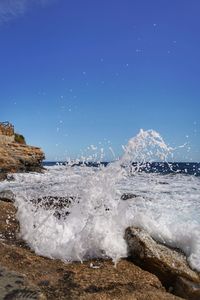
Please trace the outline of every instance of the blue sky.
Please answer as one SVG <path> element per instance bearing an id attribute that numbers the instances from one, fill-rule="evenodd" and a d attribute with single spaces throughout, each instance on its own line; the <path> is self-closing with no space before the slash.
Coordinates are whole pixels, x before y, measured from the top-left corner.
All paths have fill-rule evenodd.
<path id="1" fill-rule="evenodd" d="M 176 160 L 200 161 L 200 33 L 200 0 L 194 0 L 83 0 L 9 0 L 0 0 L 0 121 L 10 120 L 14 125 L 17 131 L 24 134 L 29 144 L 41 146 L 44 150 L 49 161 L 69 157 L 75 158 L 91 145 L 107 149 L 111 146 L 118 157 L 122 152 L 121 145 L 126 144 L 129 138 L 137 134 L 140 128 L 157 130 L 172 147 L 188 143 L 187 147 L 176 153 Z"/>

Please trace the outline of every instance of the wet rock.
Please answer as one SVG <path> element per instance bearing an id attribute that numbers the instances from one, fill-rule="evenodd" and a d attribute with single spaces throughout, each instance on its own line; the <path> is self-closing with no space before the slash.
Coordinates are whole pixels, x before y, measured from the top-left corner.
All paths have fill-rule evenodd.
<path id="1" fill-rule="evenodd" d="M 18 237 L 19 227 L 19 223 L 17 219 L 16 218 L 16 209 L 12 202 L 8 202 L 0 201 L 0 241 L 2 241 L 5 243 L 20 243 L 20 239 Z M 1 252 L 0 254 L 1 256 Z"/>
<path id="2" fill-rule="evenodd" d="M 99 260 L 93 260 L 88 262 L 78 263 L 65 263 L 59 260 L 53 260 L 39 256 L 29 250 L 0 243 L 0 250 L 1 254 L 0 261 L 2 265 L 7 266 L 13 270 L 26 275 L 27 279 L 32 282 L 41 289 L 48 299 L 67 299 L 71 300 L 82 299 L 100 300 L 98 299 L 121 300 L 133 299 L 142 300 L 150 299 L 153 300 L 178 300 L 182 299 L 167 293 L 159 280 L 156 276 L 143 270 L 131 262 L 126 260 L 122 260 L 115 266 L 111 260 L 101 260 L 101 268 L 95 269 L 89 267 L 91 263 L 95 265 L 99 264 Z M 17 255 L 21 258 L 16 259 Z"/>
<path id="3" fill-rule="evenodd" d="M 30 200 L 30 202 L 34 205 L 36 210 L 40 207 L 41 207 L 47 210 L 52 210 L 52 214 L 58 219 L 66 219 L 66 218 L 70 213 L 72 206 L 76 203 L 78 205 L 81 199 L 77 196 L 70 195 L 68 196 L 45 196 L 35 199 Z M 110 210 L 110 208 L 106 205 L 104 205 L 105 212 L 111 211 Z M 98 207 L 93 208 L 98 210 Z"/>
<path id="4" fill-rule="evenodd" d="M 45 196 L 36 199 L 32 199 L 31 202 L 36 208 L 41 207 L 45 208 L 47 210 L 53 210 L 53 214 L 57 219 L 61 219 L 61 218 L 65 219 L 70 213 L 70 208 L 74 202 L 79 203 L 79 199 L 77 197 L 73 196 L 68 196 L 64 197 L 58 196 Z"/>
<path id="5" fill-rule="evenodd" d="M 0 201 L 10 202 L 14 202 L 15 196 L 13 192 L 9 190 L 4 190 L 0 192 Z"/>
<path id="6" fill-rule="evenodd" d="M 196 299 L 194 295 L 200 293 L 199 285 L 200 283 L 200 278 L 199 274 L 191 269 L 188 264 L 186 258 L 184 254 L 173 249 L 171 249 L 164 245 L 157 243 L 148 233 L 141 229 L 137 228 L 130 227 L 126 229 L 125 238 L 128 244 L 130 254 L 133 259 L 143 268 L 150 271 L 158 276 L 163 283 L 167 288 L 172 287 L 173 289 L 173 293 L 183 297 L 187 299 Z M 193 292 L 195 287 L 195 293 Z"/>
<path id="7" fill-rule="evenodd" d="M 4 181 L 3 180 L 7 179 L 7 173 L 5 172 L 0 168 L 0 181 Z"/>
<path id="8" fill-rule="evenodd" d="M 2 291 L 0 289 L 0 299 L 26 299 L 30 300 L 37 299 L 45 299 L 43 294 L 50 300 L 58 299 L 63 300 L 79 300 L 97 300 L 101 299 L 118 300 L 144 300 L 148 299 L 155 300 L 177 300 L 183 299 L 166 292 L 158 277 L 151 273 L 143 270 L 127 259 L 120 260 L 115 267 L 111 260 L 92 260 L 84 262 L 65 263 L 58 259 L 51 259 L 37 255 L 36 253 L 19 241 L 19 225 L 15 217 L 16 209 L 12 203 L 0 201 L 0 233 L 5 237 L 0 240 L 0 265 L 10 271 L 11 270 L 17 273 L 17 279 L 15 276 L 15 281 L 11 280 L 1 285 Z M 0 273 L 0 281 L 1 279 L 1 271 Z M 19 275 L 24 273 L 24 276 Z"/>
<path id="9" fill-rule="evenodd" d="M 74 201 L 75 203 L 76 197 L 72 196 L 63 197 L 57 196 L 45 196 L 35 199 L 31 200 L 32 203 L 37 206 L 41 206 L 47 209 L 60 209 L 69 208 Z"/>
<path id="10" fill-rule="evenodd" d="M 41 291 L 37 288 L 33 286 L 27 284 L 26 279 L 21 275 L 17 273 L 9 271 L 2 267 L 0 267 L 0 295 L 1 299 L 8 300 L 20 299 L 35 300 L 44 300 L 46 299 L 45 295 L 41 293 Z"/>
<path id="11" fill-rule="evenodd" d="M 124 193 L 123 195 L 122 193 L 121 200 L 125 200 L 123 201 L 130 199 L 137 198 L 138 196 L 138 195 L 131 193 Z"/>
<path id="12" fill-rule="evenodd" d="M 43 280 L 39 282 L 38 285 L 41 286 L 49 286 L 49 284 L 50 284 L 48 280 Z"/>
<path id="13" fill-rule="evenodd" d="M 176 279 L 175 286 L 176 295 L 180 296 L 187 299 L 198 300 L 200 299 L 200 283 L 198 283 L 192 282 L 184 278 L 180 277 L 179 277 Z"/>
<path id="14" fill-rule="evenodd" d="M 15 179 L 13 175 L 11 174 L 7 174 L 6 178 L 8 182 L 9 181 L 14 181 Z"/>

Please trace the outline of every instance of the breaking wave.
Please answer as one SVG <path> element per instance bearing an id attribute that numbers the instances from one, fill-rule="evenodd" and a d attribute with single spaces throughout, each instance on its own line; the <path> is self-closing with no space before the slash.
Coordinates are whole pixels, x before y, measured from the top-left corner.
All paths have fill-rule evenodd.
<path id="1" fill-rule="evenodd" d="M 97 167 L 62 165 L 48 167 L 44 174 L 31 173 L 27 174 L 14 174 L 15 181 L 11 182 L 6 181 L 2 183 L 0 187 L 13 190 L 16 196 L 17 216 L 20 222 L 20 233 L 22 237 L 36 253 L 52 258 L 57 258 L 67 261 L 85 260 L 93 257 L 111 258 L 116 262 L 122 257 L 127 257 L 127 246 L 124 236 L 125 229 L 129 226 L 137 226 L 145 229 L 155 238 L 163 243 L 182 249 L 186 253 L 190 266 L 200 271 L 200 190 L 199 177 L 176 174 L 163 175 L 154 173 L 137 172 L 141 167 L 152 161 L 162 161 L 167 162 L 172 151 L 159 134 L 152 130 L 145 131 L 141 130 L 136 137 L 132 138 L 124 148 L 124 153 L 120 159 L 105 166 L 101 165 Z"/>

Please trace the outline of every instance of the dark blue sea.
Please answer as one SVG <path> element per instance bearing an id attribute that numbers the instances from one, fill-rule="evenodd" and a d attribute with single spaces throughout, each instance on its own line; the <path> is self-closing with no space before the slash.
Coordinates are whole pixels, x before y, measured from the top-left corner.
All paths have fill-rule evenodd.
<path id="1" fill-rule="evenodd" d="M 150 163 L 142 164 L 142 165 L 135 163 L 132 164 L 133 167 L 137 168 L 138 172 L 157 173 L 164 174 L 162 175 L 169 174 L 177 174 L 177 173 L 189 175 L 200 176 L 200 163 L 194 162 L 172 162 L 166 163 L 168 162 L 152 162 Z M 103 162 L 99 163 L 95 162 L 80 162 L 78 163 L 70 164 L 70 166 L 79 166 L 84 165 L 90 167 L 98 167 L 101 165 L 106 166 L 110 163 L 108 162 Z M 44 167 L 47 166 L 62 165 L 66 165 L 69 163 L 63 162 L 50 161 L 46 161 L 42 163 Z"/>

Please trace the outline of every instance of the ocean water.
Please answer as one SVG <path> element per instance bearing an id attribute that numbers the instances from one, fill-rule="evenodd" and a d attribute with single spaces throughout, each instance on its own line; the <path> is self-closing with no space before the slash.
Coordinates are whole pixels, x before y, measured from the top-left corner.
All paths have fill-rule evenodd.
<path id="1" fill-rule="evenodd" d="M 171 174 L 182 174 L 189 175 L 200 176 L 200 163 L 192 162 L 149 162 L 151 163 L 142 164 L 139 168 L 137 163 L 132 163 L 132 166 L 138 168 L 138 172 L 154 173 L 158 173 L 162 175 Z M 70 163 L 72 167 L 76 166 L 95 167 L 105 166 L 105 167 L 110 163 L 106 161 L 100 162 L 84 162 L 84 163 L 80 161 L 79 163 Z M 57 166 L 67 166 L 69 162 L 62 161 L 56 162 L 58 161 L 45 161 L 44 160 L 43 165 L 44 168 L 48 167 Z"/>
<path id="2" fill-rule="evenodd" d="M 68 262 L 97 257 L 106 258 L 111 257 L 115 263 L 121 258 L 128 255 L 127 246 L 124 236 L 125 229 L 129 226 L 137 226 L 145 229 L 156 239 L 171 246 L 180 248 L 186 254 L 188 261 L 192 268 L 200 271 L 200 165 L 196 163 L 167 163 L 173 150 L 167 145 L 159 134 L 152 130 L 145 131 L 141 130 L 136 137 L 130 139 L 121 158 L 115 162 L 100 164 L 86 163 L 51 164 L 47 166 L 44 174 L 31 173 L 14 175 L 14 181 L 5 181 L 0 183 L 0 189 L 11 189 L 16 195 L 15 205 L 18 209 L 17 216 L 20 222 L 20 234 L 36 253 L 52 258 L 58 258 Z M 132 193 L 132 198 L 124 200 L 122 195 Z"/>

